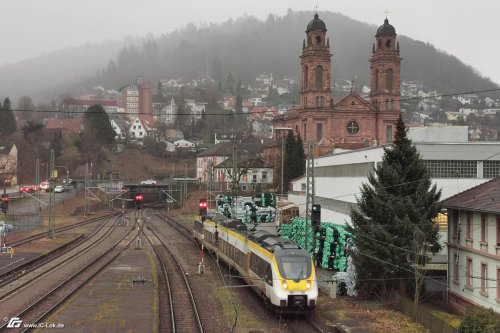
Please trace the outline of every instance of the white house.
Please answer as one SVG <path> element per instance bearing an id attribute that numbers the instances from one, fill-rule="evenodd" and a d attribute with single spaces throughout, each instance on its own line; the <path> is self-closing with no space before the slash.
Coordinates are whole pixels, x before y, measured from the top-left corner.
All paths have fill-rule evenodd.
<path id="1" fill-rule="evenodd" d="M 500 176 L 490 181 L 455 195 L 445 200 L 443 204 L 448 210 L 448 235 L 447 239 L 448 253 L 448 303 L 463 313 L 469 305 L 477 305 L 500 312 L 500 200 Z"/>
<path id="2" fill-rule="evenodd" d="M 186 99 L 184 100 L 185 104 L 185 109 L 189 108 L 191 111 L 191 113 L 196 120 L 201 119 L 203 114 L 206 112 L 206 103 L 201 102 L 197 102 L 193 99 Z"/>
<path id="3" fill-rule="evenodd" d="M 195 143 L 189 141 L 184 139 L 180 139 L 173 142 L 173 143 L 176 148 L 176 150 L 179 149 L 193 149 L 196 147 Z"/>
<path id="4" fill-rule="evenodd" d="M 142 139 L 147 135 L 147 131 L 145 126 L 139 117 L 140 116 L 136 116 L 133 121 L 132 121 L 128 130 L 131 139 Z"/>
<path id="5" fill-rule="evenodd" d="M 118 139 L 122 139 L 122 140 L 126 138 L 126 135 L 130 127 L 131 123 L 129 120 L 122 119 L 118 118 L 114 119 L 110 119 L 111 125 L 116 134 L 115 138 Z"/>

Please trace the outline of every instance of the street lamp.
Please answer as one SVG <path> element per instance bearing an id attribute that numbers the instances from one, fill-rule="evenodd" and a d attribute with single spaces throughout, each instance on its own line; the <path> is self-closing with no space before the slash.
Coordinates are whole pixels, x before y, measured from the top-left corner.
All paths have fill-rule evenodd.
<path id="1" fill-rule="evenodd" d="M 284 152 L 285 140 L 285 136 L 282 136 L 281 139 L 281 200 L 283 200 L 284 194 Z M 292 128 L 279 127 L 281 128 L 276 128 L 273 130 L 278 131 L 292 131 Z"/>

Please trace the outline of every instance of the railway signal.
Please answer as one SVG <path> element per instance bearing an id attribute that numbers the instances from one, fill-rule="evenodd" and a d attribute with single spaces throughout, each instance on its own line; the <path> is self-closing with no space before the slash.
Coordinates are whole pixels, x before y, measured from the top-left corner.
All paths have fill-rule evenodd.
<path id="1" fill-rule="evenodd" d="M 202 217 L 206 217 L 208 208 L 208 204 L 206 199 L 199 199 L 199 215 Z"/>
<path id="2" fill-rule="evenodd" d="M 7 212 L 8 207 L 9 199 L 7 195 L 6 197 L 4 193 L 2 196 L 2 211 L 5 215 Z"/>
<path id="3" fill-rule="evenodd" d="M 137 209 L 141 209 L 142 208 L 143 196 L 142 194 L 137 194 L 135 197 L 135 204 L 137 208 Z"/>
<path id="4" fill-rule="evenodd" d="M 313 204 L 312 206 L 311 215 L 311 224 L 314 228 L 318 228 L 320 226 L 321 220 L 321 205 L 317 204 Z"/>

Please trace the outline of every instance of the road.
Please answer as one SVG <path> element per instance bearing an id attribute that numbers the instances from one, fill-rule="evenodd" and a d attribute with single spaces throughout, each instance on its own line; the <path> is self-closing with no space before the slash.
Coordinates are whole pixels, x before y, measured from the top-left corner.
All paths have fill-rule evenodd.
<path id="1" fill-rule="evenodd" d="M 35 197 L 35 193 L 26 194 L 22 197 L 14 199 L 12 197 L 9 201 L 8 214 L 17 215 L 31 213 L 35 212 L 40 207 L 42 210 L 47 209 L 49 202 L 49 193 L 44 191 L 38 191 L 38 201 Z M 68 200 L 72 198 L 76 195 L 76 190 L 72 190 L 59 193 L 55 193 L 55 201 L 56 205 L 60 203 L 65 200 Z"/>

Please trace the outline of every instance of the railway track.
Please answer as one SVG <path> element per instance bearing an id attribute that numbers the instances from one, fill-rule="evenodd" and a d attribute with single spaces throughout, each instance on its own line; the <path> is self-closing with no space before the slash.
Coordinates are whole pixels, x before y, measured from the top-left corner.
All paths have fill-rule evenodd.
<path id="1" fill-rule="evenodd" d="M 314 320 L 310 315 L 298 315 L 296 316 L 286 316 L 278 318 L 277 321 L 285 323 L 288 330 L 293 333 L 309 333 L 313 332 L 324 333 L 331 332 L 324 329 L 317 323 Z M 185 223 L 180 222 L 176 219 L 170 216 L 161 214 L 155 214 L 159 217 L 180 233 L 183 237 L 190 240 L 194 242 L 192 234 L 192 230 L 188 228 Z M 213 257 L 214 261 L 217 260 Z"/>
<path id="2" fill-rule="evenodd" d="M 39 267 L 64 255 L 76 248 L 86 240 L 91 239 L 101 231 L 104 226 L 110 226 L 123 218 L 121 214 L 114 220 L 113 217 L 105 217 L 100 219 L 109 219 L 104 223 L 97 226 L 89 235 L 81 236 L 74 240 L 49 253 L 45 253 L 26 262 L 21 265 L 13 267 L 9 269 L 5 269 L 0 270 L 0 288 L 4 288 L 3 287 L 21 276 L 33 271 Z M 94 223 L 100 221 L 97 218 Z M 108 228 L 109 231 L 112 228 Z M 2 296 L 0 295 L 0 301 Z"/>
<path id="3" fill-rule="evenodd" d="M 160 310 L 159 331 L 162 332 L 168 331 L 173 332 L 204 332 L 203 327 L 193 293 L 185 272 L 177 259 L 169 247 L 152 224 L 148 223 L 147 228 L 143 229 L 144 235 L 154 250 L 160 263 L 161 271 L 159 282 L 164 281 L 164 290 L 160 290 Z"/>
<path id="4" fill-rule="evenodd" d="M 102 232 L 95 235 L 90 243 L 74 249 L 75 253 L 69 254 L 61 262 L 44 265 L 20 279 L 13 281 L 6 286 L 9 290 L 4 293 L 0 301 L 3 305 L 2 310 L 5 317 L 10 318 L 22 318 L 24 323 L 39 323 L 57 308 L 61 304 L 125 250 L 133 241 L 136 235 L 135 230 L 131 228 L 101 228 Z M 6 322 L 0 328 L 0 332 L 6 330 Z M 21 327 L 16 331 L 27 331 L 31 329 Z M 17 330 L 8 329 L 12 332 Z M 115 221 L 107 222 L 111 224 Z M 108 239 L 110 241 L 102 241 Z"/>

